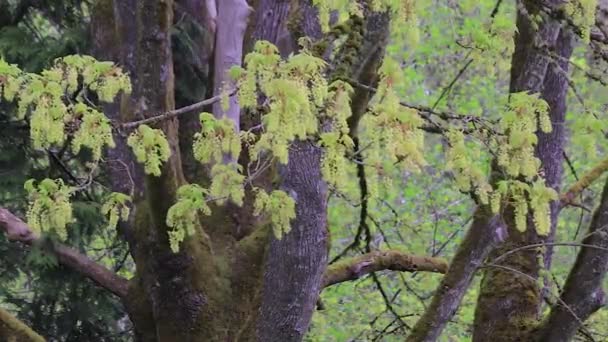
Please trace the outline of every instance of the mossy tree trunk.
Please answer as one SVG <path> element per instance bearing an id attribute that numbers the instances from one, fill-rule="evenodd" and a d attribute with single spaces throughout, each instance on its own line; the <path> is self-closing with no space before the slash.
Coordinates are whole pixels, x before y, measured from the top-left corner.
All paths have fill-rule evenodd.
<path id="1" fill-rule="evenodd" d="M 114 185 L 115 190 L 134 194 L 136 198 L 131 221 L 125 228 L 137 268 L 135 278 L 130 281 L 129 293 L 124 300 L 134 324 L 137 338 L 142 341 L 268 341 L 272 338 L 282 341 L 300 341 L 307 329 L 322 283 L 322 279 L 327 263 L 326 188 L 320 176 L 320 149 L 309 142 L 295 143 L 288 166 L 276 171 L 283 179 L 281 187 L 297 198 L 297 218 L 292 223 L 292 232 L 280 241 L 270 236 L 266 221 L 256 221 L 250 213 L 252 196 L 248 194 L 243 208 L 214 208 L 214 215 L 201 221 L 200 228 L 195 236 L 186 240 L 179 253 L 172 253 L 169 246 L 165 221 L 168 208 L 174 203 L 177 188 L 189 181 L 208 182 L 207 177 L 196 177 L 202 172 L 194 170 L 187 157 L 182 163 L 180 143 L 189 143 L 180 133 L 178 118 L 157 123 L 169 140 L 172 154 L 160 177 L 146 176 L 138 183 L 125 186 L 124 180 L 139 170 L 114 171 L 111 175 L 119 180 Z M 174 69 L 170 34 L 174 5 L 173 1 L 119 1 L 103 0 L 96 4 L 93 25 L 93 38 L 97 46 L 97 56 L 117 61 L 130 72 L 134 90 L 130 97 L 124 97 L 119 106 L 106 108 L 112 118 L 121 122 L 140 118 L 174 109 Z M 285 36 L 292 2 L 279 2 L 285 9 L 284 15 L 269 10 L 277 4 L 261 2 L 258 6 L 258 13 L 272 13 L 264 17 L 276 25 L 262 27 L 251 21 L 249 39 L 266 38 L 278 44 L 277 31 Z M 133 155 L 124 147 L 124 136 L 117 134 L 118 148 L 108 153 L 125 165 L 134 165 Z M 264 177 L 259 185 L 269 187 L 273 177 Z M 184 116 L 185 126 L 196 127 L 195 121 Z M 184 176 L 183 165 L 188 171 L 188 177 Z M 215 25 L 231 25 L 218 21 Z"/>
<path id="2" fill-rule="evenodd" d="M 560 305 L 555 305 L 546 319 L 536 333 L 536 341 L 570 342 L 585 320 L 602 307 L 606 305 L 606 294 L 603 288 L 604 281 L 608 268 L 608 180 L 604 187 L 600 203 L 593 216 L 589 230 L 582 242 L 586 246 L 596 246 L 600 248 L 590 248 L 582 247 L 564 285 Z"/>
<path id="3" fill-rule="evenodd" d="M 209 186 L 208 167 L 194 162 L 191 154 L 192 135 L 200 126 L 195 112 L 152 124 L 165 133 L 171 148 L 171 158 L 163 165 L 161 176 L 144 176 L 124 141 L 129 131 L 118 131 L 115 137 L 118 146 L 107 154 L 123 168 L 108 168 L 114 190 L 131 194 L 135 198 L 131 218 L 121 227 L 136 264 L 136 276 L 129 281 L 129 289 L 123 301 L 134 324 L 136 337 L 140 341 L 301 341 L 308 328 L 320 291 L 329 284 L 355 279 L 364 274 L 381 270 L 446 272 L 446 261 L 435 258 L 423 258 L 392 251 L 387 254 L 362 256 L 328 269 L 329 234 L 327 224 L 327 187 L 320 173 L 322 149 L 312 141 L 296 141 L 291 145 L 288 165 L 274 165 L 254 181 L 256 187 L 267 189 L 280 188 L 296 200 L 296 217 L 291 223 L 292 230 L 279 241 L 270 233 L 268 219 L 253 217 L 253 192 L 247 187 L 243 206 L 227 205 L 213 208 L 213 215 L 202 218 L 195 235 L 185 239 L 178 254 L 170 251 L 167 233 L 166 213 L 175 200 L 177 188 L 188 182 Z M 189 8 L 206 12 L 191 16 L 215 39 L 204 40 L 195 50 L 202 52 L 195 64 L 202 76 L 193 85 L 199 95 L 217 93 L 219 86 L 208 81 L 226 82 L 221 73 L 237 62 L 241 40 L 246 54 L 257 40 L 266 40 L 278 46 L 282 57 L 296 51 L 298 38 L 305 36 L 318 40 L 323 38 L 315 9 L 310 0 L 260 0 L 251 2 L 252 10 L 241 0 L 223 2 L 196 0 L 113 0 L 98 0 L 93 10 L 92 33 L 96 56 L 116 61 L 130 73 L 133 86 L 133 94 L 104 109 L 116 123 L 144 119 L 175 108 L 176 69 L 182 80 L 192 81 L 187 71 L 190 65 L 174 65 L 173 51 L 180 48 L 170 40 L 174 8 L 187 14 Z M 352 26 L 341 33 L 347 37 L 330 69 L 329 79 L 349 77 L 363 84 L 374 84 L 388 38 L 388 15 L 374 14 L 368 18 L 349 21 Z M 227 115 L 243 130 L 259 124 L 260 113 L 239 110 L 231 104 L 230 110 L 224 113 L 216 106 L 215 115 Z M 356 122 L 365 111 L 372 92 L 358 88 L 353 101 L 353 112 L 358 117 L 350 122 L 351 134 L 356 135 Z M 326 57 L 333 44 L 325 42 L 317 52 Z M 246 165 L 248 152 L 244 150 L 238 162 Z M 238 13 L 239 23 L 222 20 Z M 369 57 L 362 53 L 363 48 L 374 52 Z M 346 267 L 339 273 L 337 267 Z"/>
<path id="4" fill-rule="evenodd" d="M 545 134 L 539 131 L 536 155 L 541 160 L 541 169 L 544 174 L 547 186 L 554 189 L 559 193 L 562 175 L 563 153 L 565 130 L 566 97 L 568 88 L 568 64 L 573 48 L 573 35 L 570 27 L 564 25 L 550 16 L 542 13 L 542 6 L 553 8 L 563 2 L 559 0 L 537 1 L 524 1 L 518 9 L 517 20 L 517 33 L 515 37 L 515 51 L 512 58 L 511 80 L 510 89 L 512 93 L 525 91 L 531 93 L 540 93 L 542 98 L 548 103 L 553 132 Z M 485 268 L 475 315 L 474 334 L 474 341 L 520 341 L 528 339 L 527 334 L 539 323 L 543 292 L 536 281 L 542 268 L 549 268 L 551 259 L 551 248 L 546 246 L 543 250 L 527 249 L 502 259 L 498 267 Z M 526 232 L 516 230 L 513 210 L 508 210 L 504 216 L 508 229 L 508 238 L 491 253 L 489 261 L 510 250 L 531 244 L 553 241 L 560 202 L 555 200 L 550 206 L 551 229 L 548 237 L 537 234 L 533 220 L 529 214 Z M 536 29 L 532 21 L 532 16 L 541 14 L 543 18 Z M 549 51 L 557 55 L 557 59 L 550 57 Z"/>

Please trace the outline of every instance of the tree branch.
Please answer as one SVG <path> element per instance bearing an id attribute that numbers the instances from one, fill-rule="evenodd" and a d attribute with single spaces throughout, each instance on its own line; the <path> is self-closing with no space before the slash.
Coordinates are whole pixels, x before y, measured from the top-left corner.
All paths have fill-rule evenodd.
<path id="1" fill-rule="evenodd" d="M 446 260 L 442 258 L 426 257 L 413 255 L 394 250 L 388 250 L 386 251 L 376 251 L 343 260 L 328 266 L 323 278 L 323 287 L 328 287 L 335 284 L 347 281 L 359 279 L 362 276 L 370 273 L 384 270 L 401 271 L 408 272 L 423 271 L 439 273 L 446 273 L 448 268 L 448 264 Z"/>
<path id="2" fill-rule="evenodd" d="M 148 117 L 145 119 L 124 123 L 120 125 L 121 128 L 126 129 L 134 128 L 142 124 L 147 124 L 165 120 L 170 119 L 177 116 L 199 110 L 208 105 L 214 104 L 220 101 L 223 95 L 218 95 L 212 97 L 181 108 L 172 110 L 162 113 Z M 236 93 L 236 89 L 235 89 L 228 93 L 228 96 L 232 96 Z"/>
<path id="3" fill-rule="evenodd" d="M 608 157 L 595 166 L 590 171 L 585 174 L 564 193 L 560 197 L 561 202 L 562 206 L 566 206 L 572 204 L 575 197 L 579 195 L 581 192 L 587 188 L 605 172 L 608 171 Z"/>
<path id="4" fill-rule="evenodd" d="M 98 285 L 106 289 L 121 298 L 127 296 L 128 280 L 117 275 L 103 266 L 95 262 L 83 254 L 65 245 L 55 244 L 54 252 L 60 263 L 85 276 L 90 279 Z M 20 242 L 30 246 L 41 238 L 33 232 L 27 224 L 13 214 L 7 209 L 0 207 L 0 228 L 5 234 L 9 240 Z"/>
<path id="5" fill-rule="evenodd" d="M 36 342 L 43 342 L 46 340 L 44 338 L 35 332 L 28 326 L 5 310 L 0 307 L 0 338 L 4 341 Z"/>
<path id="6" fill-rule="evenodd" d="M 404 101 L 399 101 L 400 105 L 406 108 L 417 110 L 419 114 L 424 120 L 428 121 L 434 125 L 438 125 L 431 120 L 431 115 L 434 115 L 445 121 L 454 120 L 464 123 L 475 123 L 487 129 L 491 132 L 496 133 L 490 124 L 494 123 L 477 116 L 460 114 L 447 111 L 439 111 L 431 107 L 420 105 L 411 104 Z M 357 88 L 361 88 L 369 91 L 373 93 L 377 92 L 376 88 L 366 85 L 352 79 L 347 81 L 353 86 Z M 436 129 L 422 127 L 424 129 L 433 133 L 441 132 L 443 131 L 441 127 L 437 127 Z"/>

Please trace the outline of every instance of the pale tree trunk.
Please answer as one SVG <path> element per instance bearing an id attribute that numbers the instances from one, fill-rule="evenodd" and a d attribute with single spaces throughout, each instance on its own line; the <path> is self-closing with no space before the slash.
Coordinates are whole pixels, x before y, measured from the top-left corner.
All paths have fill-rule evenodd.
<path id="1" fill-rule="evenodd" d="M 252 10 L 245 0 L 222 0 L 217 3 L 217 14 L 214 21 L 216 26 L 214 29 L 216 34 L 215 43 L 214 87 L 214 95 L 219 95 L 223 92 L 233 91 L 235 84 L 229 77 L 228 72 L 232 66 L 240 66 L 243 58 L 243 47 L 248 18 Z M 227 110 L 223 110 L 221 101 L 213 105 L 213 113 L 216 117 L 220 118 L 225 116 L 233 121 L 237 132 L 240 128 L 240 108 L 236 96 L 229 97 L 229 105 Z"/>

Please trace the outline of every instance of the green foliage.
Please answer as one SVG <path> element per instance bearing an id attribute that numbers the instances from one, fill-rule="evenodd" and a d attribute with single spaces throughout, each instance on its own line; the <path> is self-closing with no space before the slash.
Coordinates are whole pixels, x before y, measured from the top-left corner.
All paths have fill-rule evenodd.
<path id="1" fill-rule="evenodd" d="M 39 233 L 44 232 L 54 232 L 64 241 L 67 237 L 67 225 L 73 221 L 72 206 L 70 202 L 70 198 L 72 194 L 72 188 L 64 184 L 62 180 L 53 180 L 47 178 L 36 184 L 35 180 L 30 180 L 25 183 L 24 187 L 28 194 L 29 206 L 26 216 L 28 225 L 35 231 Z"/>
<path id="2" fill-rule="evenodd" d="M 321 133 L 321 143 L 325 150 L 323 156 L 321 170 L 324 179 L 331 185 L 338 189 L 343 189 L 347 186 L 348 178 L 347 172 L 350 161 L 346 159 L 347 152 L 352 150 L 354 146 L 353 142 L 348 135 L 341 134 L 338 132 Z"/>
<path id="3" fill-rule="evenodd" d="M 529 198 L 530 206 L 533 211 L 533 218 L 536 230 L 539 235 L 546 236 L 550 233 L 550 227 L 551 223 L 550 214 L 550 202 L 558 200 L 559 196 L 555 190 L 546 186 L 543 180 L 539 179 L 533 183 L 529 191 Z"/>
<path id="4" fill-rule="evenodd" d="M 275 190 L 268 194 L 264 190 L 257 188 L 256 191 L 256 197 L 254 205 L 254 215 L 259 215 L 263 213 L 270 215 L 270 220 L 272 224 L 274 235 L 277 239 L 281 239 L 283 235 L 289 233 L 291 229 L 290 221 L 295 218 L 295 200 L 282 190 Z"/>
<path id="5" fill-rule="evenodd" d="M 202 128 L 200 133 L 197 133 L 194 138 L 193 152 L 196 159 L 202 163 L 218 163 L 222 161 L 224 155 L 230 156 L 234 159 L 238 158 L 241 150 L 241 140 L 235 129 L 233 121 L 228 118 L 216 119 L 211 113 L 201 113 L 200 120 Z"/>
<path id="6" fill-rule="evenodd" d="M 544 100 L 540 99 L 538 94 L 531 95 L 525 92 L 521 92 L 512 94 L 507 110 L 504 114 L 500 122 L 500 127 L 507 135 L 506 141 L 499 138 L 497 156 L 498 164 L 505 169 L 509 176 L 516 177 L 520 175 L 528 178 L 537 175 L 540 165 L 540 161 L 534 155 L 534 147 L 537 141 L 536 131 L 540 128 L 541 131 L 547 133 L 551 132 L 552 128 L 548 112 L 548 105 Z"/>
<path id="7" fill-rule="evenodd" d="M 368 5 L 362 5 L 360 1 L 342 0 L 313 0 L 313 5 L 316 6 L 319 12 L 319 21 L 323 32 L 328 32 L 330 29 L 330 13 L 338 13 L 337 24 L 341 23 L 351 16 L 364 17 L 364 6 L 368 6 L 372 11 L 381 12 L 388 11 L 393 14 L 394 20 L 393 31 L 402 31 L 407 30 L 409 25 L 404 25 L 404 23 L 408 24 L 416 21 L 414 5 L 414 1 L 408 0 L 370 0 Z"/>
<path id="8" fill-rule="evenodd" d="M 95 161 L 99 159 L 104 146 L 113 146 L 109 121 L 99 112 L 88 105 L 87 91 L 94 91 L 102 101 L 109 102 L 121 91 L 129 93 L 131 89 L 129 78 L 111 62 L 100 62 L 89 56 L 74 55 L 56 59 L 53 66 L 37 74 L 22 72 L 16 67 L 0 59 L 0 86 L 3 90 L 3 98 L 8 101 L 17 101 L 18 107 L 16 119 L 22 120 L 29 112 L 30 132 L 33 148 L 43 149 L 64 143 L 66 136 L 66 124 L 74 123 L 75 119 L 82 119 L 82 123 L 75 135 L 76 142 L 72 145 L 77 154 L 81 146 L 92 148 Z M 66 99 L 75 104 L 66 106 Z M 94 141 L 93 136 L 100 136 L 99 141 Z"/>
<path id="9" fill-rule="evenodd" d="M 211 210 L 207 204 L 208 191 L 205 189 L 195 184 L 181 186 L 178 190 L 177 195 L 177 201 L 169 210 L 167 214 L 167 225 L 173 229 L 168 232 L 170 245 L 173 252 L 178 252 L 180 243 L 188 236 L 194 235 L 198 226 L 198 217 L 199 213 L 206 215 L 211 215 Z"/>
<path id="10" fill-rule="evenodd" d="M 0 59 L 0 77 L 2 77 L 0 91 L 0 97 L 2 97 L 7 101 L 12 101 L 19 90 L 21 86 L 22 80 L 19 76 L 21 75 L 22 71 L 15 65 L 7 63 L 4 59 Z"/>
<path id="11" fill-rule="evenodd" d="M 241 168 L 240 165 L 232 164 L 215 164 L 211 170 L 212 182 L 209 189 L 209 193 L 212 198 L 220 204 L 224 203 L 229 199 L 240 207 L 243 204 L 244 190 L 244 185 L 245 177 L 239 172 Z"/>
<path id="12" fill-rule="evenodd" d="M 502 200 L 507 200 L 509 204 L 513 207 L 515 214 L 516 228 L 522 232 L 526 230 L 527 226 L 527 216 L 530 210 L 533 215 L 534 226 L 538 234 L 545 236 L 549 234 L 551 222 L 550 217 L 550 202 L 558 199 L 558 195 L 555 190 L 546 186 L 542 177 L 531 183 L 531 184 L 517 180 L 499 181 L 496 192 L 492 194 L 492 209 L 497 213 L 500 207 L 498 202 Z"/>
<path id="13" fill-rule="evenodd" d="M 76 117 L 79 117 L 81 121 L 80 129 L 74 135 L 72 142 L 72 150 L 75 154 L 79 153 L 82 146 L 87 147 L 92 150 L 93 160 L 97 161 L 101 158 L 104 146 L 112 148 L 116 146 L 115 145 L 112 134 L 112 127 L 108 118 L 102 113 L 91 107 L 87 106 L 82 103 L 78 103 L 73 106 L 72 111 Z"/>
<path id="14" fill-rule="evenodd" d="M 130 134 L 126 143 L 132 148 L 137 161 L 144 164 L 145 173 L 160 177 L 161 171 L 161 165 L 169 159 L 171 153 L 169 144 L 163 131 L 159 129 L 154 129 L 146 125 L 139 125 L 137 130 Z"/>
<path id="15" fill-rule="evenodd" d="M 319 22 L 324 33 L 330 30 L 330 13 L 333 11 L 337 11 L 338 15 L 338 22 L 341 22 L 347 19 L 349 15 L 363 16 L 363 12 L 361 6 L 357 1 L 341 0 L 313 0 L 313 3 L 317 8 L 319 12 Z M 380 1 L 372 1 L 376 3 Z"/>
<path id="16" fill-rule="evenodd" d="M 123 221 L 127 221 L 130 213 L 130 209 L 129 204 L 131 200 L 130 196 L 117 192 L 113 192 L 107 196 L 107 198 L 101 208 L 101 213 L 107 216 L 108 220 L 108 226 L 111 230 L 116 227 L 119 219 Z"/>
<path id="17" fill-rule="evenodd" d="M 565 13 L 573 23 L 577 26 L 580 31 L 581 38 L 586 42 L 589 42 L 591 28 L 595 23 L 595 15 L 598 2 L 597 0 L 568 0 L 562 5 Z"/>
<path id="18" fill-rule="evenodd" d="M 125 312 L 117 297 L 89 281 L 83 281 L 81 274 L 69 271 L 53 257 L 52 241 L 43 230 L 43 244 L 37 244 L 27 249 L 0 236 L 0 253 L 3 257 L 0 273 L 0 299 L 3 308 L 7 308 L 48 340 L 69 342 L 82 341 L 130 341 L 130 323 L 124 321 Z M 0 1 L 0 59 L 18 65 L 22 71 L 39 74 L 43 70 L 53 66 L 55 58 L 89 50 L 91 2 L 78 0 L 49 0 L 42 3 L 23 1 Z M 50 160 L 48 152 L 32 149 L 29 124 L 18 118 L 18 99 L 28 76 L 20 71 L 16 83 L 12 84 L 13 98 L 5 98 L 6 83 L 0 86 L 0 180 L 0 206 L 9 208 L 16 213 L 27 212 L 28 197 L 23 185 L 27 179 L 53 179 L 65 174 L 60 165 Z M 69 225 L 68 245 L 87 254 L 91 258 L 128 279 L 132 276 L 132 260 L 124 260 L 126 243 L 116 238 L 114 233 L 102 228 L 106 223 L 99 211 L 99 206 L 87 199 L 86 203 L 81 202 L 84 192 L 73 193 L 71 198 L 74 223 Z M 74 157 L 70 139 L 64 139 L 64 144 L 50 148 L 77 179 L 89 178 L 90 171 L 86 160 Z M 87 101 L 73 93 L 63 99 L 71 116 L 74 105 L 82 101 L 96 109 L 97 95 L 87 89 Z M 81 120 L 74 115 L 73 120 L 64 124 L 66 136 L 78 133 Z M 96 203 L 105 191 L 94 181 L 87 190 Z M 26 120 L 30 120 L 32 112 L 30 108 L 24 112 Z M 78 157 L 89 157 L 88 152 Z M 15 21 L 7 23 L 6 18 Z"/>
<path id="19" fill-rule="evenodd" d="M 473 142 L 466 143 L 464 135 L 461 130 L 455 129 L 451 129 L 446 134 L 449 146 L 446 152 L 447 169 L 453 171 L 456 183 L 460 190 L 464 192 L 474 191 L 483 204 L 488 204 L 489 198 L 492 188 L 488 182 L 486 174 L 473 162 L 481 157 L 481 152 L 478 145 Z M 493 205 L 496 205 L 497 201 L 492 201 Z"/>
<path id="20" fill-rule="evenodd" d="M 131 94 L 131 87 L 130 80 L 126 74 L 112 62 L 104 61 L 97 61 L 94 57 L 83 55 L 72 55 L 56 60 L 57 68 L 62 67 L 58 70 L 51 68 L 51 72 L 62 73 L 63 80 L 62 84 L 68 92 L 72 92 L 76 91 L 78 84 L 78 76 L 82 76 L 82 80 L 83 86 L 97 93 L 101 101 L 106 102 L 112 102 L 115 96 L 121 91 L 127 94 Z"/>
<path id="21" fill-rule="evenodd" d="M 394 164 L 399 163 L 407 170 L 418 172 L 427 164 L 423 154 L 424 140 L 423 131 L 419 129 L 423 122 L 417 111 L 409 108 L 405 108 L 401 106 L 396 87 L 403 82 L 398 62 L 390 58 L 385 58 L 384 62 L 379 71 L 381 78 L 379 82 L 378 89 L 372 100 L 370 111 L 362 121 L 366 128 L 364 141 L 372 146 L 366 151 L 365 159 L 368 163 L 375 166 L 377 172 L 382 172 L 381 162 L 387 159 Z"/>
<path id="22" fill-rule="evenodd" d="M 326 65 L 323 60 L 315 57 L 305 51 L 297 55 L 292 55 L 287 60 L 282 61 L 275 46 L 266 41 L 257 41 L 253 51 L 245 57 L 245 69 L 233 68 L 231 74 L 237 78 L 239 103 L 244 108 L 253 108 L 257 106 L 257 100 L 259 96 L 264 96 L 268 104 L 269 111 L 262 116 L 262 122 L 264 126 L 264 133 L 251 150 L 251 158 L 255 161 L 262 152 L 269 151 L 282 163 L 288 163 L 287 145 L 295 139 L 305 139 L 319 131 L 318 107 L 324 103 L 328 95 L 328 88 L 326 80 L 322 73 Z"/>

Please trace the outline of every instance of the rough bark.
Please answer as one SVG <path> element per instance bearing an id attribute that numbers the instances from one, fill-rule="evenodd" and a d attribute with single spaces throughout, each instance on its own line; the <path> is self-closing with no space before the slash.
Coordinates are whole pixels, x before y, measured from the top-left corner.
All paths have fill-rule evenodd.
<path id="1" fill-rule="evenodd" d="M 430 305 L 422 316 L 417 322 L 407 340 L 409 342 L 429 342 L 436 341 L 447 323 L 455 314 L 476 272 L 494 247 L 505 238 L 506 232 L 505 224 L 499 216 L 490 215 L 488 208 L 479 207 L 476 212 L 471 226 L 451 262 L 448 270 L 437 289 Z"/>
<path id="2" fill-rule="evenodd" d="M 543 99 L 548 102 L 553 131 L 547 134 L 538 132 L 538 144 L 536 148 L 536 156 L 540 159 L 547 186 L 559 191 L 562 173 L 566 102 L 568 60 L 572 52 L 573 38 L 570 29 L 549 17 L 545 18 L 536 31 L 528 15 L 537 13 L 538 9 L 533 2 L 525 1 L 524 6 L 528 13 L 519 8 L 517 18 L 518 31 L 515 38 L 515 50 L 512 60 L 510 92 L 526 91 L 530 93 L 540 93 Z M 501 341 L 518 341 L 525 337 L 535 325 L 539 317 L 542 300 L 542 291 L 532 279 L 538 279 L 540 269 L 550 267 L 551 253 L 552 249 L 549 245 L 544 252 L 531 250 L 511 255 L 500 262 L 501 268 L 489 268 L 484 272 L 475 317 L 473 341 L 486 341 L 490 339 Z M 519 232 L 515 227 L 512 209 L 505 213 L 505 220 L 508 224 L 508 239 L 493 252 L 491 256 L 498 256 L 509 250 L 530 244 L 552 241 L 560 205 L 559 201 L 555 201 L 550 204 L 551 229 L 549 236 L 539 236 L 536 232 L 532 219 L 528 218 L 528 226 L 525 232 Z M 559 61 L 552 60 L 547 56 L 546 48 L 561 57 Z M 561 1 L 545 1 L 545 5 L 557 5 Z M 538 262 L 539 255 L 544 258 L 544 265 Z"/>
<path id="3" fill-rule="evenodd" d="M 281 170 L 282 186 L 289 193 L 296 196 L 297 208 L 297 217 L 292 223 L 293 230 L 281 240 L 272 239 L 267 256 L 262 305 L 258 325 L 258 339 L 265 341 L 300 341 L 307 329 L 319 292 L 323 287 L 322 281 L 327 262 L 328 236 L 326 221 L 327 193 L 320 172 L 320 161 L 322 150 L 308 142 L 299 141 L 293 144 L 290 150 L 289 164 Z M 316 11 L 309 1 L 273 1 L 261 0 L 258 4 L 253 36 L 258 39 L 265 39 L 277 45 L 282 56 L 286 56 L 295 50 L 297 38 L 304 35 L 318 41 L 322 37 Z M 346 45 L 348 50 L 340 52 L 341 57 L 330 68 L 330 79 L 339 76 L 337 71 L 352 70 L 351 76 L 364 83 L 374 82 L 379 61 L 383 55 L 387 32 L 387 16 L 373 14 L 374 18 L 384 18 L 374 22 L 378 28 L 370 25 L 366 37 L 356 29 L 350 29 L 348 40 L 356 43 Z M 381 43 L 373 51 L 371 58 L 355 53 L 362 50 L 364 40 L 371 45 Z M 359 113 L 369 100 L 369 94 L 358 94 L 357 103 L 353 105 Z M 277 273 L 280 268 L 283 272 Z"/>
<path id="4" fill-rule="evenodd" d="M 327 263 L 327 188 L 321 176 L 320 169 L 322 150 L 309 141 L 295 141 L 290 148 L 288 164 L 280 168 L 281 188 L 296 200 L 296 217 L 291 223 L 292 231 L 280 240 L 270 236 L 270 243 L 266 257 L 260 308 L 256 331 L 257 341 L 279 341 L 284 342 L 301 341 L 308 328 L 309 323 L 322 286 L 322 279 Z M 255 40 L 260 39 L 268 40 L 278 46 L 283 57 L 294 50 L 296 37 L 288 29 L 289 19 L 297 9 L 300 15 L 296 24 L 306 36 L 319 39 L 321 31 L 316 23 L 316 16 L 308 1 L 269 1 L 261 0 L 256 9 L 256 21 L 252 36 Z M 297 3 L 297 7 L 289 7 Z"/>
<path id="5" fill-rule="evenodd" d="M 257 335 L 259 341 L 278 342 L 301 341 L 306 332 L 322 286 L 322 279 L 327 263 L 327 187 L 320 176 L 320 168 L 322 149 L 309 142 L 295 142 L 290 148 L 290 162 L 281 170 L 282 182 L 281 188 L 296 200 L 296 218 L 292 222 L 292 230 L 280 240 L 271 237 L 264 276 L 264 282 Z"/>
<path id="6" fill-rule="evenodd" d="M 568 276 L 561 295 L 561 300 L 552 309 L 549 316 L 539 329 L 537 336 L 538 341 L 566 342 L 571 340 L 586 319 L 592 314 L 606 304 L 606 295 L 602 287 L 605 276 L 608 269 L 608 251 L 603 249 L 596 249 L 581 247 L 575 263 Z M 588 233 L 582 243 L 601 247 L 608 248 L 608 181 L 604 187 L 599 207 L 595 211 Z"/>
<path id="7" fill-rule="evenodd" d="M 178 140 L 178 123 L 176 117 L 155 125 L 164 131 L 171 148 L 171 158 L 162 166 L 162 176 L 145 176 L 145 192 L 143 197 L 136 197 L 134 231 L 137 247 L 133 256 L 137 266 L 137 274 L 129 290 L 128 306 L 133 307 L 133 317 L 152 318 L 152 322 L 140 322 L 140 332 L 145 338 L 159 341 L 213 339 L 216 333 L 213 315 L 202 309 L 218 300 L 213 293 L 205 293 L 204 288 L 214 282 L 216 272 L 209 243 L 202 231 L 184 243 L 180 253 L 172 253 L 169 247 L 165 214 L 174 202 L 177 188 L 186 182 L 182 171 Z M 130 98 L 122 101 L 122 112 L 133 112 L 136 118 L 145 118 L 156 113 L 168 111 L 174 109 L 174 81 L 170 31 L 173 18 L 173 1 L 148 1 L 144 2 L 128 0 L 114 2 L 114 17 L 121 48 L 120 60 L 130 73 L 133 85 L 133 92 Z M 201 274 L 209 274 L 205 279 Z M 210 322 L 208 326 L 200 322 Z"/>

